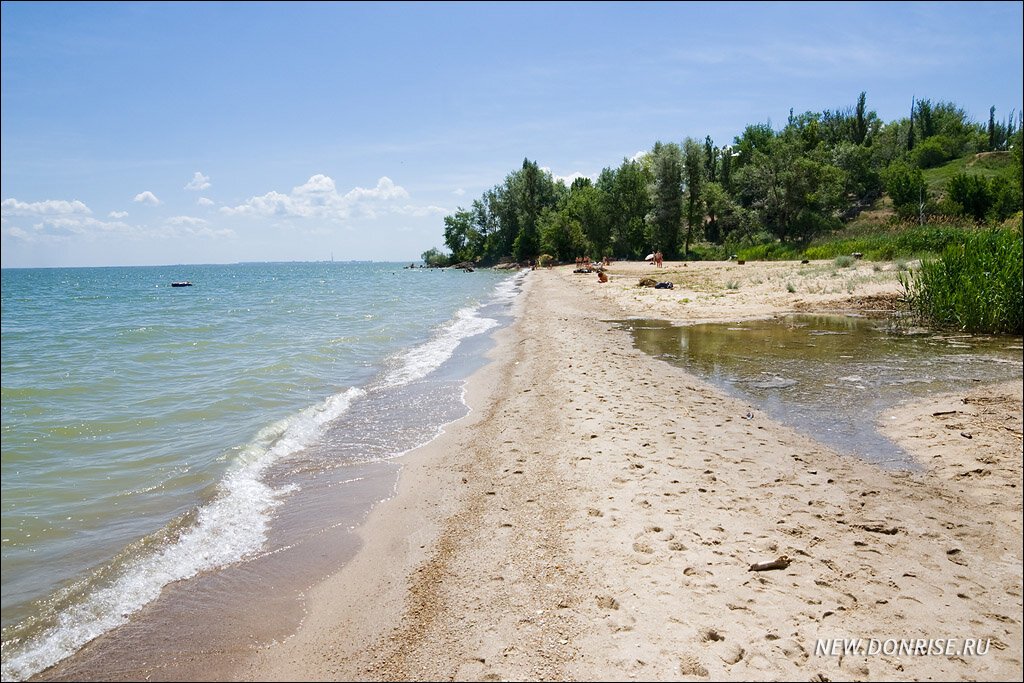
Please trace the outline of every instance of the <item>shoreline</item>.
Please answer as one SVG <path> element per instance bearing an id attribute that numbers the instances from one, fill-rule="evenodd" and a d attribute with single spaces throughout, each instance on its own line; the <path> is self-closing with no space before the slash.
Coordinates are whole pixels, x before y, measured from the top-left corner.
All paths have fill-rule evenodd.
<path id="1" fill-rule="evenodd" d="M 797 308 L 892 300 L 896 293 L 892 273 L 845 273 L 831 289 L 813 282 L 837 279 L 825 265 L 772 264 L 761 271 L 733 264 L 671 265 L 659 274 L 679 280 L 676 290 L 637 291 L 631 278 L 651 271 L 647 264 L 612 264 L 610 284 L 559 269 L 528 274 L 513 323 L 497 333 L 490 364 L 469 378 L 465 397 L 472 411 L 429 444 L 405 456 L 395 496 L 376 506 L 358 532 L 364 543 L 354 559 L 307 595 L 308 612 L 294 636 L 256 651 L 250 664 L 210 676 L 244 680 L 517 679 L 777 679 L 814 677 L 868 680 L 929 678 L 1014 679 L 1021 677 L 1021 570 L 1020 453 L 990 442 L 984 456 L 994 458 L 983 499 L 972 496 L 971 479 L 882 471 L 768 420 L 742 420 L 748 407 L 682 370 L 645 355 L 603 320 L 630 315 L 694 321 L 765 317 Z M 820 638 L 901 638 L 988 639 L 992 646 L 985 656 L 825 655 L 814 650 Z M 786 555 L 791 564 L 780 570 L 749 572 L 750 565 Z M 722 276 L 745 279 L 735 287 L 707 284 Z M 1009 397 L 1010 415 L 1020 415 L 1019 398 Z"/>
<path id="2" fill-rule="evenodd" d="M 380 362 L 374 379 L 345 393 L 354 396 L 295 457 L 281 459 L 265 472 L 263 483 L 284 493 L 261 548 L 241 560 L 162 585 L 158 596 L 132 615 L 109 611 L 121 617 L 121 624 L 96 636 L 67 656 L 32 676 L 31 680 L 207 680 L 213 671 L 225 672 L 247 659 L 255 645 L 288 637 L 298 626 L 305 612 L 305 591 L 351 559 L 359 542 L 355 532 L 374 505 L 393 495 L 401 454 L 435 437 L 445 425 L 470 411 L 463 401 L 465 379 L 485 363 L 484 354 L 493 342 L 479 330 L 508 324 L 520 275 L 512 273 L 502 278 L 487 276 L 479 282 L 486 286 L 478 303 L 453 310 L 451 318 L 434 326 L 422 343 L 407 346 Z M 60 631 L 43 645 L 63 645 Z"/>

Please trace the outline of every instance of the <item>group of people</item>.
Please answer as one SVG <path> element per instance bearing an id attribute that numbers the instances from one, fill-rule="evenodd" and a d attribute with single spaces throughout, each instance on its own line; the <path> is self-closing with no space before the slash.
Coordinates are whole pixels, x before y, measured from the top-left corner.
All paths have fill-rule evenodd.
<path id="1" fill-rule="evenodd" d="M 662 268 L 664 263 L 663 254 L 660 250 L 653 253 L 652 265 L 658 268 Z"/>
<path id="2" fill-rule="evenodd" d="M 587 255 L 576 258 L 576 268 L 582 268 L 597 267 L 596 263 L 591 261 Z M 608 256 L 604 256 L 601 261 L 601 266 L 606 266 L 610 265 L 610 259 Z"/>

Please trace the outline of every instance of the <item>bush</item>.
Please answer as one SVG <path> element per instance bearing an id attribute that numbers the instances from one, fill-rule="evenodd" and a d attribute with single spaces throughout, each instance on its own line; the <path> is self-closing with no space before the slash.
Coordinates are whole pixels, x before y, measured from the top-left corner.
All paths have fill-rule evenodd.
<path id="1" fill-rule="evenodd" d="M 760 260 L 797 260 L 800 254 L 794 245 L 776 242 L 741 249 L 737 252 L 739 259 L 755 261 Z"/>
<path id="2" fill-rule="evenodd" d="M 942 140 L 933 137 L 924 141 L 913 150 L 913 157 L 916 164 L 920 169 L 932 168 L 945 162 L 949 157 Z"/>
<path id="3" fill-rule="evenodd" d="M 977 221 L 983 220 L 992 203 L 992 198 L 989 188 L 989 184 L 982 176 L 964 173 L 959 173 L 950 178 L 946 186 L 948 200 L 953 204 L 956 213 L 968 216 Z"/>
<path id="4" fill-rule="evenodd" d="M 890 166 L 886 174 L 886 189 L 898 215 L 904 218 L 917 215 L 921 201 L 928 201 L 928 194 L 924 177 L 920 168 L 913 168 L 902 162 L 897 162 Z"/>

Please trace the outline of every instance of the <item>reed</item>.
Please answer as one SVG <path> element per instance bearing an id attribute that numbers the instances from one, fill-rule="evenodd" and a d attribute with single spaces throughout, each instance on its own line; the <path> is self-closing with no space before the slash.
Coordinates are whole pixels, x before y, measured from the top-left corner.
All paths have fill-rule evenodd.
<path id="1" fill-rule="evenodd" d="M 1024 334 L 1024 241 L 1020 227 L 1004 227 L 965 234 L 962 242 L 947 245 L 937 258 L 923 260 L 917 273 L 901 273 L 899 279 L 911 309 L 933 326 L 955 328 L 970 332 Z"/>

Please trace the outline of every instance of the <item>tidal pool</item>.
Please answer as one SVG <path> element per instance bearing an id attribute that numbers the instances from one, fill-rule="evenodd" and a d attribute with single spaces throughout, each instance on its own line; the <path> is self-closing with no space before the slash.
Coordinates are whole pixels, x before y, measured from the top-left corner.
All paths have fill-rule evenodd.
<path id="1" fill-rule="evenodd" d="M 838 450 L 890 469 L 920 469 L 913 459 L 875 429 L 885 410 L 915 398 L 964 390 L 982 384 L 1022 379 L 1022 338 L 929 333 L 909 334 L 891 329 L 887 321 L 858 317 L 831 315 L 795 315 L 776 319 L 720 324 L 677 325 L 663 320 L 633 319 L 612 323 L 631 332 L 637 348 L 681 367 L 750 403 L 756 413 L 761 412 Z"/>

